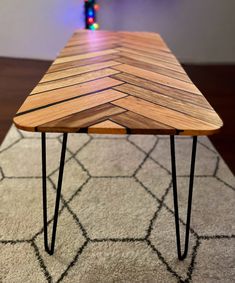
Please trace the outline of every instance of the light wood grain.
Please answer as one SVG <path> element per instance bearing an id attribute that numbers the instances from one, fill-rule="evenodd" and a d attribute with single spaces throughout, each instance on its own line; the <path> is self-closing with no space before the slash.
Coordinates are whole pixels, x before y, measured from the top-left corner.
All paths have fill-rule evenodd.
<path id="1" fill-rule="evenodd" d="M 165 96 L 159 93 L 144 89 L 143 88 L 127 84 L 125 84 L 115 87 L 116 91 L 117 90 L 145 100 L 167 108 L 169 108 L 176 111 L 187 115 L 188 116 L 194 117 L 203 121 L 214 124 L 219 126 L 220 124 L 220 120 L 219 118 L 213 110 L 210 110 L 193 104 L 188 102 L 183 102 L 179 100 L 176 98 L 168 96 Z"/>
<path id="2" fill-rule="evenodd" d="M 149 55 L 148 52 L 138 52 L 138 50 L 126 48 L 117 48 L 117 50 L 119 50 L 122 57 L 144 62 L 144 63 L 148 63 L 159 67 L 166 68 L 170 70 L 184 74 L 186 73 L 184 71 L 180 64 L 176 64 L 171 61 L 167 60 L 161 55 Z"/>
<path id="3" fill-rule="evenodd" d="M 90 52 L 79 55 L 75 55 L 64 57 L 59 58 L 55 60 L 54 64 L 57 64 L 64 63 L 76 60 L 86 59 L 94 57 L 96 57 L 104 55 L 114 54 L 118 52 L 117 50 L 113 49 L 106 49 L 108 50 L 104 50 L 95 52 Z"/>
<path id="4" fill-rule="evenodd" d="M 110 117 L 110 120 L 118 123 L 122 125 L 125 125 L 129 134 L 176 134 L 176 129 L 169 126 L 148 118 L 146 117 L 130 111 L 127 111 L 120 114 Z"/>
<path id="5" fill-rule="evenodd" d="M 49 107 L 40 109 L 21 115 L 15 117 L 14 120 L 15 124 L 21 129 L 31 131 L 37 131 L 37 127 L 43 124 L 77 113 L 112 101 L 127 95 L 114 90 L 107 90 L 101 92 L 78 98 L 58 104 L 53 105 Z"/>
<path id="6" fill-rule="evenodd" d="M 82 74 L 75 76 L 73 76 L 56 80 L 43 83 L 39 83 L 37 87 L 35 87 L 31 94 L 35 94 L 53 90 L 67 87 L 73 85 L 75 85 L 94 80 L 104 77 L 119 73 L 119 71 L 108 68 L 107 68 L 96 71 L 95 71 Z"/>
<path id="7" fill-rule="evenodd" d="M 101 122 L 89 127 L 88 129 L 88 133 L 109 134 L 126 134 L 127 132 L 126 127 L 124 127 L 116 123 L 109 120 L 107 120 L 102 122 Z"/>
<path id="8" fill-rule="evenodd" d="M 134 59 L 130 57 L 125 55 L 118 59 L 117 60 L 118 62 L 140 68 L 144 70 L 155 72 L 160 74 L 164 75 L 187 82 L 191 82 L 191 81 L 188 76 L 184 73 L 176 71 L 173 70 L 165 67 L 162 67 L 161 64 L 157 65 L 149 63 L 150 62 L 145 62 L 139 58 Z"/>
<path id="9" fill-rule="evenodd" d="M 67 100 L 88 94 L 97 93 L 105 89 L 122 84 L 119 80 L 117 80 L 107 77 L 100 79 L 71 86 L 41 93 L 34 95 L 30 95 L 27 100 L 27 102 L 22 105 L 18 112 L 18 114 L 26 111 L 38 109 L 55 104 L 59 102 L 67 101 Z"/>
<path id="10" fill-rule="evenodd" d="M 18 128 L 29 131 L 50 132 L 80 132 L 106 134 L 154 134 L 207 135 L 215 133 L 222 127 L 223 123 L 217 114 L 199 90 L 193 83 L 159 34 L 144 32 L 128 32 L 94 31 L 77 30 L 72 36 L 64 48 L 38 84 L 32 91 L 18 111 L 13 121 Z"/>
<path id="11" fill-rule="evenodd" d="M 180 101 L 185 102 L 189 102 L 196 105 L 209 109 L 213 109 L 210 105 L 202 95 L 199 95 L 185 91 L 174 88 L 154 82 L 151 83 L 148 81 L 139 77 L 134 76 L 130 74 L 122 73 L 114 75 L 112 77 L 123 82 L 128 83 L 132 85 L 140 86 L 141 88 L 154 91 L 163 95 L 172 97 L 177 99 Z"/>
<path id="12" fill-rule="evenodd" d="M 59 64 L 52 64 L 48 70 L 46 74 L 64 70 L 72 68 L 76 68 L 82 66 L 86 66 L 92 64 L 104 62 L 117 59 L 119 56 L 118 57 L 116 52 L 115 54 L 102 55 L 102 56 L 87 58 L 89 59 L 84 59 L 76 60 Z"/>
<path id="13" fill-rule="evenodd" d="M 57 80 L 73 76 L 77 76 L 77 75 L 93 71 L 95 71 L 118 65 L 120 64 L 119 62 L 111 61 L 105 61 L 107 62 L 96 63 L 79 67 L 73 68 L 71 68 L 64 70 L 52 73 L 49 73 L 44 76 L 41 80 L 40 83 L 42 83 L 50 81 Z"/>
<path id="14" fill-rule="evenodd" d="M 56 120 L 46 123 L 38 127 L 38 130 L 41 131 L 45 132 L 51 129 L 55 132 L 66 132 L 68 128 L 68 126 L 71 130 L 71 132 L 87 132 L 89 127 L 100 122 L 102 122 L 108 119 L 114 115 L 122 113 L 126 111 L 126 110 L 108 103 L 107 103 L 92 108 L 87 110 L 82 111 Z M 94 125 L 92 129 L 96 128 L 95 127 Z M 107 129 L 106 127 L 105 130 Z"/>
<path id="15" fill-rule="evenodd" d="M 112 102 L 113 104 L 131 111 L 143 116 L 159 122 L 163 124 L 168 126 L 173 127 L 181 131 L 186 135 L 191 135 L 196 132 L 197 135 L 203 135 L 207 133 L 208 129 L 215 132 L 218 130 L 218 126 L 202 121 L 179 112 L 171 109 L 167 108 L 136 98 L 132 96 L 128 96 L 128 97 Z"/>
<path id="16" fill-rule="evenodd" d="M 124 64 L 113 67 L 113 69 L 123 72 L 135 75 L 136 76 L 142 78 L 144 78 L 151 81 L 160 83 L 160 84 L 169 86 L 175 88 L 192 92 L 197 94 L 201 94 L 201 92 L 197 89 L 193 83 L 189 83 L 178 80 L 170 77 L 153 72 L 144 70 L 143 69 Z"/>

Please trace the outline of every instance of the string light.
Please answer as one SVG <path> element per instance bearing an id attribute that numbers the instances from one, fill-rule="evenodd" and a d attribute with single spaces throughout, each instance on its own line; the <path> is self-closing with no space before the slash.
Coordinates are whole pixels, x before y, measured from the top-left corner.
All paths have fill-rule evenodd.
<path id="1" fill-rule="evenodd" d="M 99 5 L 97 4 L 94 5 L 94 10 L 97 11 L 99 10 Z"/>
<path id="2" fill-rule="evenodd" d="M 88 23 L 91 24 L 95 23 L 94 22 L 94 18 L 93 17 L 89 17 L 88 19 Z"/>
<path id="3" fill-rule="evenodd" d="M 84 1 L 85 7 L 85 25 L 86 29 L 95 30 L 97 30 L 99 27 L 98 23 L 96 21 L 96 13 L 99 9 L 99 5 L 96 2 L 96 0 L 86 0 Z"/>

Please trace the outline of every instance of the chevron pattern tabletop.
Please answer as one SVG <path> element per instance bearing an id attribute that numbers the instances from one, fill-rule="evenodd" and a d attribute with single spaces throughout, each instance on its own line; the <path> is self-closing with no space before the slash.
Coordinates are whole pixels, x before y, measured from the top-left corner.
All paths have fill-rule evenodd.
<path id="1" fill-rule="evenodd" d="M 113 134 L 169 134 L 192 135 L 208 135 L 216 132 L 222 127 L 222 121 L 198 89 L 189 78 L 178 61 L 161 38 L 159 34 L 143 32 L 128 32 L 86 31 L 79 30 L 75 32 L 62 51 L 38 84 L 32 91 L 15 116 L 14 122 L 18 128 L 29 131 L 50 132 L 79 132 Z"/>

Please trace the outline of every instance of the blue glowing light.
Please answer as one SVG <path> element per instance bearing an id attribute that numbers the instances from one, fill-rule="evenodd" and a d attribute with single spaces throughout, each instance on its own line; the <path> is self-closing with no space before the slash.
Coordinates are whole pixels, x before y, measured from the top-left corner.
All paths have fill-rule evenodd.
<path id="1" fill-rule="evenodd" d="M 88 11 L 88 15 L 89 17 L 93 17 L 94 15 L 94 13 L 92 9 L 89 9 Z"/>

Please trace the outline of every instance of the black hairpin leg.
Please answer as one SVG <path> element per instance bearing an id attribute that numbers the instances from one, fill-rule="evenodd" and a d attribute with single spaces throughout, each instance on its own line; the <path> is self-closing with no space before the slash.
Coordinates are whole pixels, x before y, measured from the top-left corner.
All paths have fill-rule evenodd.
<path id="1" fill-rule="evenodd" d="M 176 169 L 175 154 L 175 145 L 174 136 L 170 136 L 171 146 L 171 155 L 172 171 L 173 193 L 174 202 L 175 218 L 176 238 L 178 257 L 179 260 L 184 260 L 186 257 L 188 252 L 189 234 L 190 225 L 191 213 L 192 202 L 193 188 L 194 175 L 195 165 L 196 154 L 197 138 L 195 135 L 193 138 L 192 152 L 191 161 L 190 177 L 189 184 L 188 202 L 187 215 L 186 225 L 185 238 L 185 244 L 184 251 L 182 254 L 181 249 L 180 233 L 179 220 L 178 202 L 177 189 Z"/>
<path id="2" fill-rule="evenodd" d="M 46 171 L 46 134 L 42 133 L 41 139 L 42 143 L 42 176 L 43 198 L 43 212 L 44 234 L 44 244 L 46 252 L 51 256 L 54 252 L 56 235 L 56 231 L 58 219 L 58 215 L 59 207 L 61 192 L 63 176 L 66 149 L 67 139 L 67 134 L 66 132 L 63 136 L 63 140 L 61 154 L 60 164 L 57 189 L 55 206 L 54 213 L 54 217 L 52 234 L 51 247 L 49 247 L 48 242 L 48 237 L 47 216 L 47 188 L 46 184 L 47 180 Z"/>

